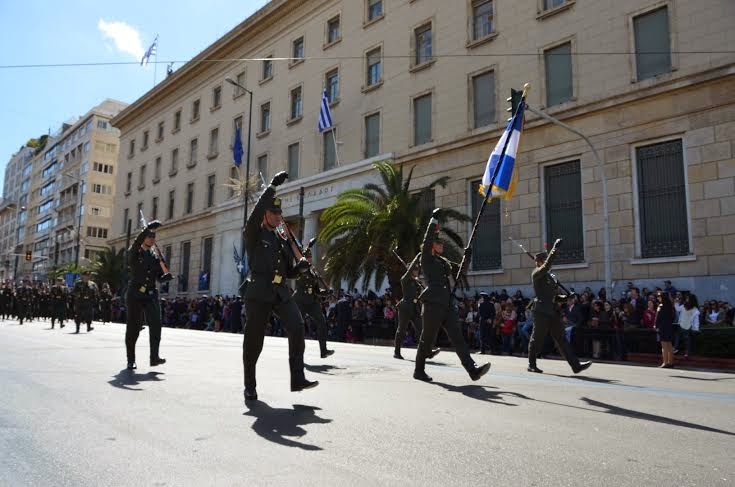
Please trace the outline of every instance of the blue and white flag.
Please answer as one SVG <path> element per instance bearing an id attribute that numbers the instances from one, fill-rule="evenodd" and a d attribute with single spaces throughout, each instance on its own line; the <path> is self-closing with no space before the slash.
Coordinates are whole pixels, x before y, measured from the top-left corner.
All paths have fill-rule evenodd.
<path id="1" fill-rule="evenodd" d="M 243 147 L 241 137 L 241 128 L 237 126 L 235 133 L 235 139 L 233 145 L 233 159 L 234 165 L 239 168 L 242 163 L 243 153 Z"/>
<path id="2" fill-rule="evenodd" d="M 156 37 L 151 45 L 145 53 L 142 58 L 140 64 L 141 66 L 146 65 L 150 62 L 149 61 L 150 57 L 156 55 L 157 43 L 158 36 L 156 36 Z"/>
<path id="3" fill-rule="evenodd" d="M 326 90 L 325 90 L 322 97 L 321 104 L 318 121 L 318 129 L 320 133 L 322 133 L 332 128 L 333 124 Z"/>
<path id="4" fill-rule="evenodd" d="M 516 161 L 523 125 L 525 105 L 522 101 L 490 156 L 478 191 L 488 198 L 499 197 L 505 199 L 510 199 L 514 192 L 517 181 L 517 172 Z"/>

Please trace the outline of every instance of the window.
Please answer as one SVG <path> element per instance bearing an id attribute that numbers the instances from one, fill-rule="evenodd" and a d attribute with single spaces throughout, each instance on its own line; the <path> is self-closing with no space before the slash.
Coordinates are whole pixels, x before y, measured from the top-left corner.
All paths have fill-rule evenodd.
<path id="1" fill-rule="evenodd" d="M 174 174 L 177 172 L 178 168 L 178 158 L 179 152 L 178 148 L 172 150 L 171 155 L 171 163 L 170 174 Z"/>
<path id="2" fill-rule="evenodd" d="M 379 154 L 380 150 L 380 113 L 375 113 L 365 117 L 365 150 L 364 157 L 367 158 L 373 157 Z"/>
<path id="3" fill-rule="evenodd" d="M 185 214 L 189 214 L 193 212 L 194 192 L 194 183 L 187 183 L 187 190 L 185 208 Z"/>
<path id="4" fill-rule="evenodd" d="M 181 126 L 181 110 L 177 110 L 174 115 L 174 123 L 173 132 L 176 132 L 180 130 Z"/>
<path id="5" fill-rule="evenodd" d="M 221 86 L 217 86 L 213 88 L 212 95 L 212 109 L 216 109 L 221 107 L 221 94 L 222 88 Z"/>
<path id="6" fill-rule="evenodd" d="M 91 146 L 90 142 L 88 141 L 89 142 L 85 142 L 83 147 L 83 151 L 85 154 L 89 153 Z"/>
<path id="7" fill-rule="evenodd" d="M 159 199 L 157 196 L 152 198 L 152 207 L 151 218 L 154 220 L 158 218 L 158 207 Z"/>
<path id="8" fill-rule="evenodd" d="M 546 90 L 547 106 L 554 106 L 571 100 L 573 93 L 573 82 L 571 51 L 571 43 L 566 43 L 559 46 L 546 50 L 544 53 L 546 73 Z"/>
<path id="9" fill-rule="evenodd" d="M 171 221 L 174 217 L 175 201 L 175 190 L 170 190 L 169 193 L 167 212 L 167 219 Z"/>
<path id="10" fill-rule="evenodd" d="M 294 40 L 292 44 L 292 56 L 295 60 L 291 62 L 296 62 L 304 58 L 304 40 L 303 36 Z"/>
<path id="11" fill-rule="evenodd" d="M 383 15 L 383 5 L 382 0 L 367 0 L 367 18 L 368 22 L 374 20 Z"/>
<path id="12" fill-rule="evenodd" d="M 162 158 L 159 156 L 155 158 L 154 169 L 154 178 L 153 180 L 154 184 L 159 181 L 161 176 L 161 172 Z"/>
<path id="13" fill-rule="evenodd" d="M 432 59 L 432 30 L 431 23 L 428 23 L 414 30 L 415 53 L 415 57 L 414 61 L 415 65 L 419 65 L 429 61 Z"/>
<path id="14" fill-rule="evenodd" d="M 191 120 L 192 122 L 198 120 L 200 116 L 200 100 L 198 99 L 193 101 L 192 106 L 192 115 Z"/>
<path id="15" fill-rule="evenodd" d="M 149 131 L 147 130 L 146 129 L 143 133 L 143 139 L 142 148 L 143 150 L 147 148 L 149 144 Z"/>
<path id="16" fill-rule="evenodd" d="M 126 192 L 128 195 L 131 191 L 132 187 L 132 172 L 128 172 L 127 174 L 126 181 Z"/>
<path id="17" fill-rule="evenodd" d="M 135 216 L 137 220 L 136 228 L 140 228 L 142 227 L 142 223 L 140 217 L 143 211 L 143 204 L 144 203 L 140 202 L 137 205 L 137 212 Z"/>
<path id="18" fill-rule="evenodd" d="M 294 143 L 288 146 L 288 172 L 290 180 L 294 180 L 298 178 L 299 166 L 299 143 Z"/>
<path id="19" fill-rule="evenodd" d="M 93 165 L 93 171 L 102 173 L 107 174 L 113 174 L 113 166 L 108 164 L 104 164 L 96 162 L 94 162 Z"/>
<path id="20" fill-rule="evenodd" d="M 430 142 L 432 138 L 432 94 L 428 94 L 423 96 L 418 97 L 413 100 L 414 118 L 414 145 L 420 145 Z"/>
<path id="21" fill-rule="evenodd" d="M 261 114 L 260 121 L 260 132 L 262 133 L 270 131 L 270 102 L 262 104 L 260 110 Z"/>
<path id="22" fill-rule="evenodd" d="M 213 128 L 210 133 L 209 147 L 209 151 L 208 155 L 211 157 L 214 157 L 218 155 L 218 138 L 219 132 L 218 128 Z"/>
<path id="23" fill-rule="evenodd" d="M 164 248 L 164 257 L 166 262 L 170 265 L 171 261 L 172 253 L 172 246 L 167 244 Z M 169 287 L 170 280 L 169 282 L 162 283 L 160 287 L 162 293 L 170 293 L 170 285 Z"/>
<path id="24" fill-rule="evenodd" d="M 146 165 L 144 164 L 140 167 L 139 178 L 138 189 L 140 190 L 144 189 L 145 185 L 146 169 Z"/>
<path id="25" fill-rule="evenodd" d="M 98 120 L 97 123 L 97 127 L 98 129 L 107 130 L 108 126 L 108 125 L 107 121 L 102 120 Z"/>
<path id="26" fill-rule="evenodd" d="M 377 84 L 382 80 L 381 65 L 381 48 L 376 48 L 366 54 L 367 64 L 367 68 L 366 83 L 368 87 Z"/>
<path id="27" fill-rule="evenodd" d="M 545 230 L 545 237 L 547 242 L 552 242 L 559 238 L 564 238 L 564 245 L 557 250 L 556 264 L 563 264 L 576 263 L 584 261 L 583 219 L 583 210 L 581 189 L 580 160 L 544 167 Z"/>
<path id="28" fill-rule="evenodd" d="M 246 81 L 245 78 L 245 73 L 244 71 L 239 73 L 236 76 L 236 82 L 238 85 L 245 86 Z M 242 95 L 246 92 L 243 89 L 238 86 L 234 86 L 234 92 L 233 97 L 237 97 Z"/>
<path id="29" fill-rule="evenodd" d="M 157 133 L 157 137 L 156 141 L 159 142 L 163 140 L 164 138 L 164 121 L 160 121 L 158 124 Z"/>
<path id="30" fill-rule="evenodd" d="M 265 59 L 264 61 L 263 59 L 262 70 L 262 80 L 267 80 L 272 78 L 273 74 L 273 63 L 271 59 Z M 268 58 L 272 58 L 272 56 L 268 56 Z"/>
<path id="31" fill-rule="evenodd" d="M 474 0 L 472 3 L 473 18 L 472 37 L 473 40 L 478 40 L 490 35 L 493 31 L 493 4 L 492 0 Z"/>
<path id="32" fill-rule="evenodd" d="M 257 161 L 257 165 L 259 174 L 264 180 L 268 181 L 268 158 L 267 153 L 258 157 Z"/>
<path id="33" fill-rule="evenodd" d="M 336 16 L 327 22 L 327 38 L 326 42 L 328 45 L 336 42 L 341 39 L 340 24 L 340 16 Z"/>
<path id="34" fill-rule="evenodd" d="M 670 72 L 672 68 L 668 12 L 667 8 L 664 7 L 633 18 L 635 40 L 637 79 L 641 80 L 654 77 L 658 75 Z"/>
<path id="35" fill-rule="evenodd" d="M 554 8 L 558 7 L 564 4 L 568 0 L 544 0 L 544 10 L 550 10 Z"/>
<path id="36" fill-rule="evenodd" d="M 198 143 L 198 138 L 195 138 L 190 141 L 190 154 L 188 166 L 192 166 L 196 165 L 197 161 Z"/>
<path id="37" fill-rule="evenodd" d="M 127 227 L 129 219 L 129 210 L 130 209 L 126 208 L 124 210 L 122 224 L 122 232 L 125 233 L 127 232 Z"/>
<path id="38" fill-rule="evenodd" d="M 213 244 L 213 237 L 205 237 L 202 242 L 202 268 L 200 276 L 199 285 L 198 289 L 201 291 L 210 289 L 211 280 Z"/>
<path id="39" fill-rule="evenodd" d="M 133 157 L 135 152 L 135 139 L 129 141 L 129 150 L 128 157 Z"/>
<path id="40" fill-rule="evenodd" d="M 210 207 L 214 206 L 215 194 L 215 175 L 209 175 L 207 179 L 207 191 L 206 208 L 210 208 Z"/>
<path id="41" fill-rule="evenodd" d="M 326 74 L 325 79 L 325 89 L 329 103 L 333 103 L 338 100 L 339 94 L 339 73 L 337 69 L 334 69 Z"/>
<path id="42" fill-rule="evenodd" d="M 639 229 L 640 258 L 656 258 L 689 255 L 689 237 L 682 139 L 636 147 L 636 165 L 637 205 Z"/>
<path id="43" fill-rule="evenodd" d="M 301 118 L 302 114 L 302 89 L 300 86 L 291 90 L 291 99 L 290 120 L 295 120 Z"/>
<path id="44" fill-rule="evenodd" d="M 92 227 L 87 226 L 87 237 L 98 238 L 104 239 L 108 238 L 108 228 Z"/>
<path id="45" fill-rule="evenodd" d="M 492 124 L 496 120 L 495 83 L 495 75 L 494 71 L 489 71 L 472 77 L 473 127 L 478 128 Z"/>
<path id="46" fill-rule="evenodd" d="M 180 292 L 188 292 L 189 275 L 190 267 L 191 247 L 191 243 L 187 241 L 181 243 L 181 256 L 180 275 L 178 281 L 178 287 Z"/>
<path id="47" fill-rule="evenodd" d="M 228 199 L 234 198 L 235 194 L 235 189 L 232 185 L 234 182 L 239 180 L 238 169 L 235 165 L 230 166 L 229 176 L 230 180 L 228 186 Z"/>
<path id="48" fill-rule="evenodd" d="M 52 223 L 52 219 L 49 219 L 36 225 L 36 232 L 40 233 L 48 231 L 51 227 Z"/>
<path id="49" fill-rule="evenodd" d="M 337 154 L 336 156 L 335 135 L 336 137 L 335 129 L 331 129 L 323 133 L 323 164 L 324 170 L 328 170 L 336 166 Z"/>

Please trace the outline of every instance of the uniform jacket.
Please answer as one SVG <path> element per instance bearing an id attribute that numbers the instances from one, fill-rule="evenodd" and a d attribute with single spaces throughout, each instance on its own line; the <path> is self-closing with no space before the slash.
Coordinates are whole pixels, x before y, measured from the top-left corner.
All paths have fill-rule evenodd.
<path id="1" fill-rule="evenodd" d="M 140 299 L 153 299 L 157 296 L 156 281 L 164 274 L 160 264 L 160 260 L 153 248 L 148 249 L 144 249 L 142 245 L 146 235 L 145 229 L 138 235 L 128 251 L 128 263 L 129 275 L 128 292 L 130 296 Z"/>
<path id="2" fill-rule="evenodd" d="M 413 260 L 408 266 L 407 270 L 400 279 L 403 297 L 399 304 L 415 305 L 418 301 L 418 298 L 421 292 L 421 288 L 417 280 L 411 275 L 411 270 L 417 266 L 421 258 L 421 254 L 417 254 Z"/>
<path id="3" fill-rule="evenodd" d="M 260 197 L 247 221 L 246 228 L 246 247 L 250 268 L 250 272 L 245 293 L 245 299 L 273 303 L 278 299 L 284 302 L 291 299 L 291 291 L 285 280 L 294 278 L 299 274 L 294 265 L 295 258 L 287 242 L 275 232 L 262 227 L 262 223 L 266 210 L 272 202 L 275 195 L 275 187 L 270 184 Z"/>
<path id="4" fill-rule="evenodd" d="M 432 248 L 433 243 L 438 237 L 438 222 L 433 218 L 429 224 L 426 231 L 422 246 L 421 259 L 421 265 L 426 287 L 419 297 L 424 303 L 445 304 L 450 304 L 451 291 L 450 282 L 450 277 L 452 274 L 452 262 L 445 258 L 439 255 L 434 255 Z"/>
<path id="5" fill-rule="evenodd" d="M 556 282 L 549 273 L 551 269 L 556 253 L 556 248 L 552 248 L 546 260 L 543 265 L 533 270 L 532 275 L 532 281 L 536 298 L 534 312 L 550 315 L 556 312 L 554 300 L 558 292 L 558 287 Z"/>
<path id="6" fill-rule="evenodd" d="M 90 280 L 85 283 L 83 280 L 79 279 L 75 283 L 73 290 L 73 294 L 75 299 L 75 309 L 87 309 L 96 306 L 99 295 L 97 284 Z"/>
<path id="7" fill-rule="evenodd" d="M 310 272 L 305 272 L 299 274 L 296 278 L 295 286 L 296 290 L 293 296 L 294 300 L 300 305 L 310 305 L 318 302 L 318 298 L 320 291 L 319 281 L 314 273 Z"/>

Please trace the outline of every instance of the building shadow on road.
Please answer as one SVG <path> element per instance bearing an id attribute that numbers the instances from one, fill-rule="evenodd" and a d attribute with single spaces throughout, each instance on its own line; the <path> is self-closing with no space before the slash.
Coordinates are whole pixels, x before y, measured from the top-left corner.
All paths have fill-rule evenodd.
<path id="1" fill-rule="evenodd" d="M 161 372 L 154 372 L 152 371 L 145 374 L 138 374 L 133 371 L 131 371 L 126 368 L 122 370 L 117 374 L 108 383 L 112 386 L 120 389 L 136 391 L 144 390 L 141 388 L 131 387 L 139 385 L 143 382 L 155 382 L 165 380 L 159 376 L 165 374 Z"/>
<path id="2" fill-rule="evenodd" d="M 305 371 L 306 370 L 314 373 L 318 373 L 328 375 L 336 375 L 333 371 L 343 370 L 345 368 L 327 364 L 315 365 L 304 364 Z"/>
<path id="3" fill-rule="evenodd" d="M 735 377 L 730 377 L 708 378 L 704 378 L 688 376 L 676 375 L 671 375 L 668 377 L 672 378 L 676 378 L 693 380 L 704 381 L 716 381 L 735 380 Z"/>
<path id="4" fill-rule="evenodd" d="M 274 443 L 289 447 L 294 447 L 310 451 L 321 451 L 321 447 L 298 441 L 292 438 L 300 439 L 305 436 L 307 432 L 302 426 L 310 424 L 327 424 L 333 420 L 319 417 L 316 412 L 322 410 L 318 407 L 301 405 L 293 405 L 293 409 L 281 408 L 274 408 L 261 401 L 255 401 L 247 404 L 248 410 L 242 415 L 255 417 L 256 419 L 252 426 L 253 431 L 261 437 Z"/>
<path id="5" fill-rule="evenodd" d="M 592 406 L 604 409 L 604 411 L 597 411 L 620 416 L 639 419 L 648 421 L 699 430 L 723 434 L 733 436 L 735 436 L 735 433 L 694 423 L 678 420 L 671 418 L 623 408 L 584 397 L 581 400 Z"/>
<path id="6" fill-rule="evenodd" d="M 449 392 L 460 393 L 465 396 L 482 401 L 510 406 L 519 406 L 517 404 L 506 402 L 505 397 L 512 397 L 521 399 L 532 400 L 531 398 L 519 393 L 508 391 L 496 390 L 497 388 L 490 386 L 485 386 L 474 384 L 469 384 L 458 386 L 435 381 L 430 383 L 443 388 Z"/>

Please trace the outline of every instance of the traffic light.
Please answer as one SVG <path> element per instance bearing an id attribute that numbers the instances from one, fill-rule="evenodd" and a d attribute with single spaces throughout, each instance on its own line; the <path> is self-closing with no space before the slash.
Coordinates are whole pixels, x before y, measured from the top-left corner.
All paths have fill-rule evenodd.
<path id="1" fill-rule="evenodd" d="M 32 261 L 32 252 L 31 250 L 27 250 L 25 256 L 25 261 L 30 262 Z"/>
<path id="2" fill-rule="evenodd" d="M 515 89 L 511 89 L 511 97 L 507 98 L 507 102 L 509 102 L 511 106 L 505 110 L 511 113 L 511 118 L 517 112 L 518 108 L 522 102 L 523 98 L 523 92 Z M 510 121 L 510 118 L 507 120 Z"/>

